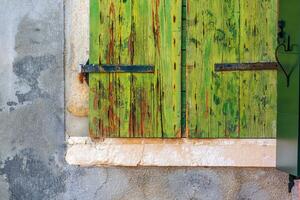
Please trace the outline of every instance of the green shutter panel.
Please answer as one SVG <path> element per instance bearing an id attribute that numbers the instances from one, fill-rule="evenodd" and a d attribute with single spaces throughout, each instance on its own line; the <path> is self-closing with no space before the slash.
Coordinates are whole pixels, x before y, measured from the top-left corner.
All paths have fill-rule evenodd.
<path id="1" fill-rule="evenodd" d="M 276 113 L 276 71 L 226 72 L 214 72 L 214 63 L 236 63 L 251 62 L 274 61 L 274 54 L 276 46 L 277 26 L 277 0 L 210 0 L 190 0 L 188 4 L 187 59 L 186 71 L 187 76 L 186 80 L 187 92 L 186 100 L 187 104 L 187 127 L 188 135 L 192 138 L 266 138 L 275 137 Z"/>
<path id="2" fill-rule="evenodd" d="M 154 65 L 155 73 L 93 73 L 89 75 L 90 95 L 90 107 L 89 120 L 90 134 L 93 138 L 112 137 L 156 137 L 173 138 L 181 136 L 181 97 L 180 88 L 181 68 L 181 0 L 99 0 L 90 0 L 90 63 L 102 65 L 126 65 L 133 68 L 139 65 Z"/>

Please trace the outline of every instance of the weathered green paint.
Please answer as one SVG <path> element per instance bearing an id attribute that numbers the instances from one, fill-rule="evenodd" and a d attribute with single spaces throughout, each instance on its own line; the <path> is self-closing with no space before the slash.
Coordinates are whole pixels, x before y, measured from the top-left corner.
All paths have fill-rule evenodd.
<path id="1" fill-rule="evenodd" d="M 188 30 L 187 59 L 187 128 L 189 136 L 193 138 L 267 138 L 275 136 L 276 109 L 276 72 L 269 71 L 249 72 L 214 72 L 214 63 L 265 62 L 274 60 L 274 53 L 276 45 L 277 5 L 277 0 L 217 0 L 213 1 L 201 0 L 188 0 Z"/>
<path id="2" fill-rule="evenodd" d="M 89 116 L 90 134 L 93 138 L 110 137 L 162 137 L 169 138 L 180 137 L 181 133 L 180 118 L 181 120 L 181 105 L 180 83 L 181 71 L 180 67 L 181 59 L 181 0 L 167 0 L 163 1 L 157 0 L 148 1 L 144 0 L 137 1 L 131 0 L 121 0 L 117 1 L 113 0 L 90 0 L 91 16 L 90 21 L 90 62 L 94 64 L 116 64 L 155 65 L 155 74 L 116 73 L 104 74 L 91 74 L 89 82 L 90 84 L 90 111 Z"/>
<path id="3" fill-rule="evenodd" d="M 274 61 L 274 51 L 276 43 L 277 0 L 164 0 L 139 1 L 129 0 L 91 0 L 91 27 L 90 62 L 94 64 L 133 65 L 155 65 L 155 74 L 120 73 L 90 74 L 90 133 L 92 137 L 162 137 L 171 138 L 183 136 L 188 136 L 192 138 L 267 138 L 275 136 L 276 106 L 276 73 L 270 71 L 248 72 L 215 72 L 214 67 L 215 63 L 234 63 L 267 62 Z M 184 25 L 186 16 L 187 27 Z"/>
<path id="4" fill-rule="evenodd" d="M 268 138 L 275 137 L 276 133 L 276 84 L 277 76 L 275 71 L 266 71 L 264 72 L 251 72 L 241 73 L 240 80 L 241 80 L 240 85 L 241 90 L 240 97 L 241 107 L 240 109 L 241 117 L 240 121 L 241 127 L 240 131 L 241 137 Z M 240 54 L 242 62 L 274 61 L 275 50 L 277 45 L 276 43 L 277 33 L 277 0 L 271 0 L 265 1 L 257 0 L 244 0 L 240 2 L 241 12 L 241 18 L 240 31 L 241 29 L 240 46 L 241 51 Z"/>

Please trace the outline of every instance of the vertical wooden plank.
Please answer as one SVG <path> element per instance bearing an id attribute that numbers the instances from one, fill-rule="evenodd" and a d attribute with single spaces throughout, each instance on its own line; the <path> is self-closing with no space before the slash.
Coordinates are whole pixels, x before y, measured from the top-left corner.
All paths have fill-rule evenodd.
<path id="1" fill-rule="evenodd" d="M 212 136 L 220 138 L 225 137 L 227 138 L 232 137 L 238 137 L 239 135 L 239 72 L 232 72 L 216 73 L 212 70 L 213 76 L 213 86 L 212 97 L 211 130 Z M 221 63 L 239 62 L 239 0 L 229 0 L 225 1 L 221 0 L 219 3 L 220 7 L 218 18 L 221 20 L 220 27 L 217 27 L 214 38 L 215 43 L 217 43 L 221 56 L 220 64 Z M 215 63 L 218 62 L 216 59 Z"/>
<path id="2" fill-rule="evenodd" d="M 120 49 L 119 62 L 120 64 L 125 63 L 130 63 L 130 52 L 128 48 L 130 39 L 131 31 L 132 17 L 132 0 L 128 0 L 122 4 L 120 0 L 119 7 L 120 7 L 119 16 L 119 22 L 120 20 L 119 29 L 119 36 L 118 40 Z M 119 113 L 118 114 L 120 117 L 120 126 L 119 137 L 129 137 L 130 111 L 130 104 L 131 106 L 130 97 L 130 86 L 129 82 L 130 78 L 130 74 L 118 74 L 119 78 L 118 77 L 118 82 L 121 92 L 119 92 L 117 98 L 119 103 L 118 106 Z"/>
<path id="3" fill-rule="evenodd" d="M 241 115 L 241 138 L 247 138 L 251 137 L 256 138 L 264 138 L 275 137 L 276 105 L 276 73 L 268 71 L 269 72 L 249 72 L 241 73 L 241 91 L 240 95 Z M 241 0 L 241 40 L 240 38 L 241 58 L 241 62 L 274 61 L 274 54 L 276 42 L 277 1 L 275 0 L 264 1 L 258 0 Z"/>
<path id="4" fill-rule="evenodd" d="M 272 71 L 270 72 L 263 72 L 262 76 L 265 81 L 261 88 L 262 93 L 264 98 L 261 98 L 261 105 L 264 111 L 264 120 L 263 127 L 265 130 L 265 134 L 260 137 L 267 138 L 276 138 L 276 131 L 277 109 L 277 71 Z M 278 0 L 272 0 L 268 1 L 262 1 L 262 9 L 265 12 L 261 12 L 261 19 L 264 19 L 264 25 L 268 28 L 263 30 L 266 32 L 263 36 L 265 44 L 261 46 L 263 54 L 262 55 L 262 60 L 275 61 L 275 50 L 277 46 L 277 36 L 278 28 L 277 30 L 278 14 Z"/>
<path id="5" fill-rule="evenodd" d="M 99 98 L 100 94 L 98 81 L 97 77 L 91 75 L 89 81 L 90 91 L 89 96 L 90 94 L 89 103 L 89 131 L 90 135 L 94 138 L 101 137 L 99 128 L 99 120 L 100 116 L 98 111 L 99 103 Z M 100 42 L 99 37 L 100 33 L 98 28 L 100 24 L 100 19 L 99 15 L 100 9 L 99 1 L 97 0 L 90 0 L 90 56 L 89 58 L 91 63 L 97 63 L 99 60 L 99 54 Z"/>
<path id="6" fill-rule="evenodd" d="M 107 132 L 104 136 L 107 137 L 119 137 L 121 134 L 122 126 L 124 123 L 124 117 L 122 120 L 120 117 L 120 113 L 122 113 L 123 109 L 127 107 L 128 104 L 125 97 L 128 96 L 126 89 L 128 85 L 124 80 L 128 75 L 112 74 L 100 74 L 99 84 L 105 86 L 101 88 L 102 93 L 108 92 L 108 95 L 106 99 L 100 96 L 101 102 L 103 102 L 100 112 L 101 112 L 100 120 L 104 126 L 100 131 Z M 103 23 L 98 27 L 100 30 L 101 41 L 105 42 L 100 44 L 100 58 L 99 62 L 106 64 L 119 64 L 122 60 L 121 55 L 122 49 L 120 45 L 122 44 L 122 20 L 123 20 L 120 16 L 122 12 L 122 4 L 117 1 L 110 0 L 106 2 L 100 0 L 100 12 L 109 12 L 104 16 Z M 101 32 L 106 29 L 108 31 Z"/>
<path id="7" fill-rule="evenodd" d="M 187 7 L 187 48 L 186 52 L 187 56 L 186 65 L 186 72 L 187 76 L 186 80 L 187 96 L 187 132 L 190 137 L 208 137 L 209 131 L 209 117 L 208 96 L 211 83 L 211 77 L 208 69 L 210 66 L 206 63 L 207 59 L 204 59 L 205 54 L 210 52 L 210 46 L 212 38 L 212 30 L 206 28 L 209 26 L 214 26 L 214 19 L 208 9 L 208 1 L 201 0 L 199 1 L 188 0 Z"/>
<path id="8" fill-rule="evenodd" d="M 120 134 L 120 128 L 121 120 L 119 114 L 120 109 L 119 104 L 120 98 L 120 93 L 122 93 L 120 86 L 119 83 L 120 78 L 118 74 L 108 74 L 108 88 L 107 87 L 108 93 L 108 104 L 107 113 L 108 123 L 108 127 L 109 137 L 118 137 Z M 109 38 L 109 42 L 107 46 L 108 52 L 106 56 L 106 63 L 111 64 L 117 63 L 118 65 L 120 62 L 120 49 L 119 45 L 120 37 L 120 18 L 117 16 L 120 16 L 120 4 L 116 1 L 110 0 L 109 4 L 109 35 L 108 33 Z M 102 10 L 102 3 L 100 7 L 100 13 Z M 101 79 L 98 83 L 102 83 Z"/>
<path id="9" fill-rule="evenodd" d="M 214 72 L 214 64 L 217 63 L 222 62 L 223 58 L 224 50 L 226 47 L 227 32 L 225 32 L 224 21 L 227 17 L 224 13 L 224 8 L 226 3 L 231 3 L 231 1 L 225 1 L 219 0 L 216 2 L 211 0 L 208 8 L 213 8 L 211 11 L 212 15 L 214 18 L 214 25 L 212 31 L 212 36 L 209 55 L 208 53 L 203 59 L 208 59 L 208 71 L 211 78 L 211 84 L 209 90 L 206 95 L 206 108 L 207 106 L 209 111 L 208 113 L 210 118 L 209 123 L 209 138 L 214 138 L 223 137 L 225 130 L 225 117 L 223 107 L 225 99 L 224 98 L 224 91 L 226 86 L 225 82 L 226 78 L 223 74 Z"/>
<path id="10" fill-rule="evenodd" d="M 196 33 L 198 26 L 197 27 L 199 12 L 193 7 L 195 1 L 187 0 L 186 11 L 187 9 L 186 20 L 186 63 L 185 67 L 186 73 L 185 71 L 186 79 L 185 83 L 186 95 L 186 136 L 191 138 L 191 133 L 198 132 L 197 121 L 198 115 L 196 105 L 196 94 L 194 90 L 196 88 L 195 85 L 199 82 L 195 82 L 194 85 L 189 85 L 190 81 L 189 80 L 194 78 L 194 73 L 195 69 L 196 61 L 195 54 L 192 53 L 198 53 L 198 45 L 199 41 Z M 195 44 L 191 43 L 191 41 L 195 41 Z"/>
<path id="11" fill-rule="evenodd" d="M 256 56 L 251 54 L 254 54 L 256 50 L 254 49 L 257 44 L 255 45 L 254 37 L 251 37 L 254 33 L 257 34 L 256 31 L 255 21 L 256 15 L 256 7 L 257 1 L 248 0 L 244 0 L 240 2 L 241 12 L 241 22 L 240 26 L 241 32 L 241 37 L 240 41 L 241 49 L 241 60 L 250 62 L 255 59 Z M 253 131 L 254 126 L 253 124 L 254 118 L 257 111 L 253 110 L 257 107 L 256 102 L 252 104 L 252 94 L 256 93 L 255 89 L 256 89 L 253 85 L 255 81 L 254 76 L 255 72 L 245 72 L 240 75 L 241 81 L 241 95 L 240 99 L 241 105 L 240 109 L 241 117 L 241 137 L 249 137 L 252 133 L 255 138 L 257 134 Z M 249 46 L 251 46 L 251 51 L 249 51 Z"/>
<path id="12" fill-rule="evenodd" d="M 130 132 L 133 137 L 161 137 L 161 133 L 155 132 L 154 131 L 150 133 L 150 130 L 152 130 L 152 122 L 153 118 L 148 114 L 151 108 L 155 107 L 150 98 L 149 91 L 151 91 L 151 84 L 155 78 L 154 74 L 132 74 L 130 79 L 131 87 L 130 91 L 131 93 L 130 131 Z M 149 55 L 148 52 L 153 51 L 153 46 L 149 46 L 148 43 L 147 37 L 150 33 L 149 26 L 149 22 L 151 11 L 151 5 L 146 1 L 132 1 L 132 8 L 133 11 L 132 15 L 131 32 L 130 39 L 131 59 L 130 63 L 141 63 L 145 64 L 153 62 L 153 61 L 149 59 Z"/>
<path id="13" fill-rule="evenodd" d="M 238 73 L 223 74 L 214 72 L 214 64 L 217 63 L 230 61 L 234 62 L 238 60 L 239 40 L 239 7 L 238 0 L 224 1 L 206 1 L 190 1 L 188 16 L 188 37 L 187 62 L 187 99 L 188 119 L 189 133 L 190 137 L 212 138 L 225 137 L 236 137 L 238 128 L 239 116 L 238 110 L 239 90 L 239 77 Z"/>
<path id="14" fill-rule="evenodd" d="M 162 115 L 162 132 L 164 138 L 172 138 L 181 136 L 181 121 L 180 123 L 181 115 L 181 92 L 180 94 L 181 89 L 180 85 L 181 81 L 181 71 L 180 67 L 181 59 L 181 16 L 182 0 L 167 0 L 165 1 L 156 1 L 157 3 L 159 2 L 159 15 L 160 27 L 159 31 L 160 39 L 160 44 L 161 48 L 157 55 L 160 61 L 160 71 L 158 77 L 161 83 L 160 99 L 160 104 Z M 172 120 L 174 119 L 180 119 L 178 120 Z"/>

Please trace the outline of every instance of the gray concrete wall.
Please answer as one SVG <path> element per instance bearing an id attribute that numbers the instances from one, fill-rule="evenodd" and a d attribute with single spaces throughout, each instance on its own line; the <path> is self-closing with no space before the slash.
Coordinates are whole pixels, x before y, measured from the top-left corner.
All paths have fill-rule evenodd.
<path id="1" fill-rule="evenodd" d="M 207 168 L 83 168 L 67 165 L 64 158 L 65 154 L 64 87 L 64 0 L 2 0 L 0 7 L 0 145 L 0 199 L 40 200 L 47 199 L 87 200 L 102 199 L 179 199 L 251 199 L 255 200 L 266 199 L 277 199 L 284 200 L 291 199 L 291 195 L 287 193 L 287 175 L 274 169 Z M 72 4 L 77 1 L 65 1 Z"/>

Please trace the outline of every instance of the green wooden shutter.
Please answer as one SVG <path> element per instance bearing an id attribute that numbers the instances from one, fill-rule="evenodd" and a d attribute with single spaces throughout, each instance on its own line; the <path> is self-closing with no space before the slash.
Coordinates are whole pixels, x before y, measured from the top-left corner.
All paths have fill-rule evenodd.
<path id="1" fill-rule="evenodd" d="M 90 63 L 97 64 L 155 65 L 155 73 L 112 73 L 90 74 L 90 108 L 89 119 L 90 135 L 95 138 L 102 137 L 156 137 L 173 138 L 181 136 L 180 116 L 181 106 L 180 82 L 181 70 L 180 66 L 181 60 L 181 0 L 90 0 L 90 43 Z"/>
<path id="2" fill-rule="evenodd" d="M 266 138 L 275 137 L 276 129 L 276 71 L 242 72 L 230 72 L 216 73 L 214 70 L 214 63 L 230 63 L 274 61 L 274 54 L 276 46 L 277 26 L 277 0 L 201 0 L 190 0 L 188 7 L 188 17 L 187 70 L 187 128 L 189 136 L 193 138 Z"/>
<path id="3" fill-rule="evenodd" d="M 89 115 L 90 135 L 95 138 L 102 137 L 154 137 L 173 138 L 185 136 L 192 138 L 266 138 L 275 137 L 276 111 L 276 71 L 226 72 L 214 72 L 214 63 L 234 63 L 274 61 L 274 50 L 276 46 L 277 20 L 277 0 L 163 0 L 90 0 L 91 17 L 90 22 L 90 62 L 94 64 L 133 65 L 155 65 L 155 73 L 151 74 L 139 73 L 112 73 L 90 74 L 90 111 Z"/>

